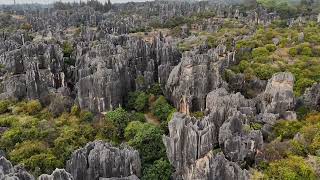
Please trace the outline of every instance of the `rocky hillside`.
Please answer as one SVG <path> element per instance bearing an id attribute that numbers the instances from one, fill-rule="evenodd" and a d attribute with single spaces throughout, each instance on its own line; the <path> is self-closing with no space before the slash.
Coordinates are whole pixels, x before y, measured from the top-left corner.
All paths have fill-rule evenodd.
<path id="1" fill-rule="evenodd" d="M 73 180 L 205 180 L 224 179 L 228 180 L 267 179 L 320 179 L 320 173 L 320 88 L 320 4 L 316 1 L 235 0 L 225 1 L 157 1 L 116 4 L 91 0 L 85 3 L 57 3 L 50 5 L 16 5 L 0 6 L 0 180 Z"/>

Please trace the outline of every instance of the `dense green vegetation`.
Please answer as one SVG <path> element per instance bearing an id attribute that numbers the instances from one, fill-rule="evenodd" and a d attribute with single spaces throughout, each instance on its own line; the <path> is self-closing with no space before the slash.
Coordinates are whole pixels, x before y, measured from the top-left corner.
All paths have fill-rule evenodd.
<path id="1" fill-rule="evenodd" d="M 74 104 L 70 112 L 65 112 L 56 118 L 49 112 L 47 108 L 42 106 L 40 102 L 35 100 L 18 102 L 0 101 L 0 127 L 5 127 L 8 129 L 0 136 L 0 143 L 1 149 L 5 151 L 9 159 L 15 164 L 24 164 L 25 167 L 36 176 L 42 173 L 50 173 L 56 168 L 63 168 L 73 151 L 96 139 L 101 139 L 116 145 L 125 141 L 140 152 L 143 168 L 144 179 L 154 178 L 161 179 L 168 179 L 172 173 L 172 169 L 166 157 L 164 144 L 162 142 L 162 136 L 167 130 L 167 118 L 174 110 L 164 97 L 160 95 L 158 84 L 145 92 L 139 91 L 131 93 L 127 107 L 128 111 L 121 107 L 115 109 L 106 113 L 105 117 L 94 116 L 90 111 L 82 110 Z M 145 113 L 151 113 L 162 124 L 157 125 L 146 122 Z"/>
<path id="2" fill-rule="evenodd" d="M 254 36 L 248 39 L 237 42 L 238 55 L 238 59 L 241 60 L 239 64 L 231 68 L 236 73 L 244 73 L 247 78 L 255 76 L 261 79 L 269 79 L 274 73 L 282 71 L 288 71 L 293 73 L 296 79 L 295 87 L 295 92 L 297 96 L 301 95 L 307 87 L 309 87 L 315 82 L 319 82 L 320 78 L 319 74 L 320 68 L 320 41 L 319 36 L 320 30 L 320 26 L 314 22 L 309 22 L 306 26 L 282 27 L 278 27 L 275 23 L 269 27 L 260 27 L 254 35 Z"/>

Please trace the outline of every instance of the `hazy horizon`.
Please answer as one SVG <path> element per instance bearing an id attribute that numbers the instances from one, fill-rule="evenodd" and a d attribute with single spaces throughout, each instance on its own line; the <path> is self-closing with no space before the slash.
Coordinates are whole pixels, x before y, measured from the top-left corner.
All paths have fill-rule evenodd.
<path id="1" fill-rule="evenodd" d="M 33 3 L 46 4 L 50 4 L 58 1 L 65 2 L 80 2 L 80 0 L 15 0 L 16 4 L 24 4 Z M 143 2 L 147 0 L 111 0 L 112 3 L 117 3 L 134 2 Z M 0 5 L 7 5 L 14 4 L 14 0 L 0 0 Z M 105 2 L 108 0 L 98 0 L 101 2 Z M 81 1 L 85 2 L 88 0 L 82 0 Z"/>

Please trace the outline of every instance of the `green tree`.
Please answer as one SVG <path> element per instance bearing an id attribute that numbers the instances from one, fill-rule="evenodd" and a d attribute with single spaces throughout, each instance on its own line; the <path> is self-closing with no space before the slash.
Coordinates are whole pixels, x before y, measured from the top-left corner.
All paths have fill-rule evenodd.
<path id="1" fill-rule="evenodd" d="M 152 113 L 162 121 L 166 121 L 168 116 L 173 109 L 174 109 L 167 101 L 164 96 L 160 96 L 154 103 L 151 108 Z"/>
<path id="2" fill-rule="evenodd" d="M 120 139 L 122 139 L 124 136 L 124 130 L 128 124 L 131 120 L 130 119 L 129 113 L 124 109 L 121 107 L 118 108 L 112 111 L 109 111 L 106 115 L 106 119 L 107 121 L 111 121 L 117 129 L 117 133 Z"/>
<path id="3" fill-rule="evenodd" d="M 142 164 L 144 165 L 148 164 L 152 164 L 154 161 L 159 159 L 163 157 L 165 157 L 165 149 L 164 145 L 162 141 L 162 136 L 164 133 L 159 127 L 146 123 L 141 124 L 139 123 L 134 123 L 130 125 L 126 131 L 127 136 L 132 135 L 130 136 L 134 135 L 134 138 L 130 139 L 128 142 L 129 145 L 138 150 L 141 156 Z"/>
<path id="4" fill-rule="evenodd" d="M 156 161 L 149 167 L 143 172 L 143 175 L 142 180 L 152 180 L 150 179 L 157 180 L 169 180 L 173 171 L 173 169 L 168 161 L 162 158 Z"/>

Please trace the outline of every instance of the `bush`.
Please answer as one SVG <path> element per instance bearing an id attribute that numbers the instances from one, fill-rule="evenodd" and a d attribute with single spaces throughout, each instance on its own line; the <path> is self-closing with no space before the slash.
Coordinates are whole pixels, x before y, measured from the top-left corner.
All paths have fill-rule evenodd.
<path id="1" fill-rule="evenodd" d="M 162 158 L 156 161 L 149 167 L 143 172 L 143 175 L 142 180 L 169 180 L 173 171 L 173 169 L 168 161 Z"/>
<path id="2" fill-rule="evenodd" d="M 312 50 L 310 47 L 303 47 L 301 50 L 301 55 L 304 55 L 310 57 L 313 55 Z"/>
<path id="3" fill-rule="evenodd" d="M 47 151 L 47 147 L 44 142 L 38 141 L 25 141 L 20 144 L 17 145 L 9 154 L 11 160 L 15 163 L 19 163 L 23 160 L 29 158 L 34 155 L 46 152 Z"/>
<path id="4" fill-rule="evenodd" d="M 34 115 L 40 112 L 42 108 L 42 107 L 39 101 L 37 100 L 31 100 L 24 104 L 22 108 L 23 108 L 23 112 L 29 115 Z"/>
<path id="5" fill-rule="evenodd" d="M 130 109 L 134 109 L 138 111 L 143 111 L 147 108 L 148 104 L 148 98 L 149 98 L 147 94 L 145 92 L 137 91 L 135 92 L 133 92 L 129 93 L 128 108 Z"/>
<path id="6" fill-rule="evenodd" d="M 269 168 L 265 171 L 269 179 L 286 179 L 290 180 L 297 179 L 295 180 L 304 179 L 313 180 L 317 179 L 315 173 L 313 169 L 303 158 L 296 156 L 289 156 L 289 158 L 280 160 L 270 163 L 270 164 Z"/>
<path id="7" fill-rule="evenodd" d="M 137 133 L 142 129 L 144 124 L 142 122 L 136 121 L 132 121 L 132 123 L 131 121 L 125 129 L 125 131 L 124 136 L 126 140 L 130 140 L 134 138 Z"/>
<path id="8" fill-rule="evenodd" d="M 92 122 L 94 118 L 94 117 L 93 113 L 92 113 L 88 111 L 81 111 L 79 117 L 80 117 L 80 121 L 83 122 Z"/>
<path id="9" fill-rule="evenodd" d="M 291 57 L 295 57 L 298 53 L 298 52 L 297 48 L 290 48 L 289 50 L 289 54 Z"/>
<path id="10" fill-rule="evenodd" d="M 71 57 L 73 50 L 74 52 L 73 46 L 70 42 L 66 41 L 62 43 L 64 44 L 62 45 L 64 57 Z"/>
<path id="11" fill-rule="evenodd" d="M 268 51 L 270 52 L 274 52 L 277 48 L 274 44 L 268 44 L 265 46 Z"/>
<path id="12" fill-rule="evenodd" d="M 81 109 L 80 110 L 79 106 L 75 105 L 73 105 L 71 109 L 71 110 L 70 114 L 75 116 L 79 116 Z"/>
<path id="13" fill-rule="evenodd" d="M 253 49 L 252 53 L 252 57 L 254 58 L 258 58 L 265 57 L 269 56 L 270 52 L 268 51 L 266 47 L 261 47 Z"/>
<path id="14" fill-rule="evenodd" d="M 9 101 L 0 101 L 0 114 L 2 114 L 8 112 L 9 108 L 8 110 L 10 103 Z"/>
<path id="15" fill-rule="evenodd" d="M 124 130 L 130 121 L 131 121 L 128 112 L 121 107 L 119 107 L 113 111 L 109 111 L 106 115 L 106 119 L 107 121 L 111 121 L 117 129 L 117 133 L 120 139 L 122 139 L 124 136 Z"/>
<path id="16" fill-rule="evenodd" d="M 151 110 L 154 115 L 160 119 L 160 121 L 165 121 L 170 113 L 174 108 L 167 102 L 164 96 L 160 96 L 154 103 L 151 108 Z"/>
<path id="17" fill-rule="evenodd" d="M 139 151 L 143 165 L 150 164 L 152 164 L 154 161 L 166 156 L 165 152 L 165 148 L 163 143 L 162 140 L 162 136 L 164 133 L 161 129 L 153 125 L 146 123 L 141 124 L 139 123 L 135 123 L 130 125 L 127 130 L 127 136 L 132 135 L 135 137 L 128 141 L 128 144 Z"/>
<path id="18" fill-rule="evenodd" d="M 295 91 L 297 96 L 299 96 L 304 93 L 305 89 L 312 86 L 315 82 L 316 81 L 306 78 L 300 78 L 302 79 L 298 79 L 295 84 Z"/>
<path id="19" fill-rule="evenodd" d="M 146 120 L 145 115 L 142 113 L 136 112 L 132 112 L 134 113 L 130 113 L 131 121 L 136 121 L 145 122 Z"/>
<path id="20" fill-rule="evenodd" d="M 296 133 L 300 130 L 303 124 L 301 122 L 297 121 L 296 121 L 283 120 L 279 121 L 274 125 L 273 130 L 275 137 L 280 137 L 282 139 L 289 139 L 293 138 Z"/>
<path id="21" fill-rule="evenodd" d="M 267 64 L 257 64 L 259 63 L 255 64 L 255 67 L 253 67 L 253 71 L 254 71 L 257 77 L 263 80 L 267 80 L 271 78 L 273 74 L 277 72 L 277 70 L 273 67 Z"/>
<path id="22" fill-rule="evenodd" d="M 239 69 L 242 74 L 246 69 L 250 67 L 250 63 L 248 61 L 244 60 L 242 60 L 239 64 Z"/>
<path id="23" fill-rule="evenodd" d="M 135 109 L 138 111 L 143 111 L 147 108 L 148 102 L 148 95 L 146 93 L 143 92 L 139 93 L 139 94 L 135 100 Z"/>

